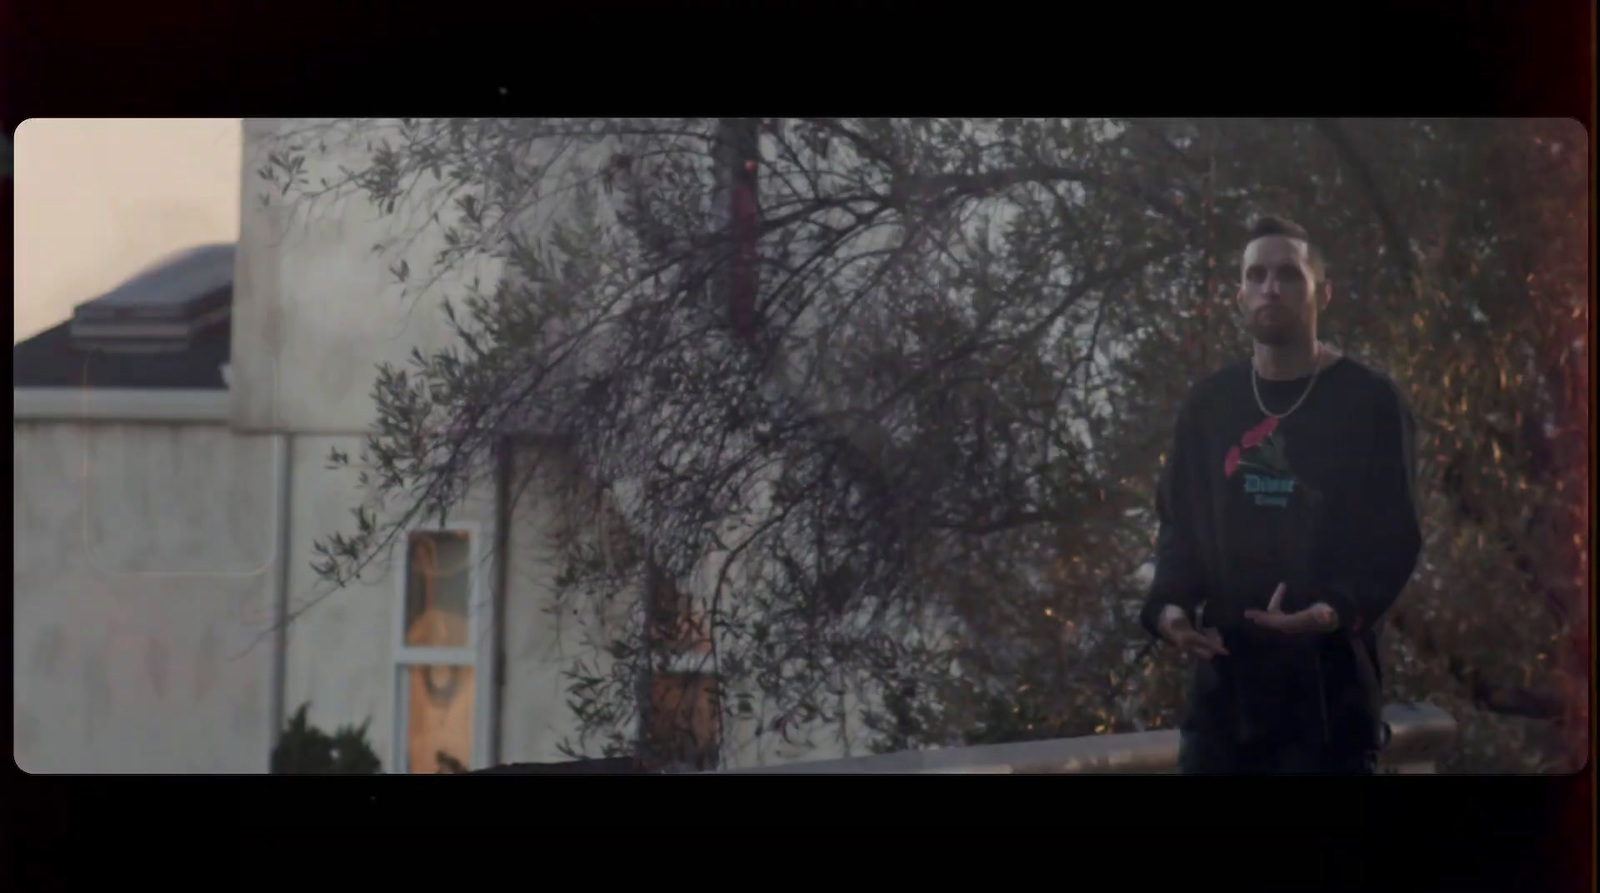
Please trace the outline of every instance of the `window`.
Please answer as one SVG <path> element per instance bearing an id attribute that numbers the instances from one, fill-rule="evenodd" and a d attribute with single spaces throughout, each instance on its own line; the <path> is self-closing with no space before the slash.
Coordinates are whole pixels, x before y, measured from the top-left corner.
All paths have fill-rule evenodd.
<path id="1" fill-rule="evenodd" d="M 645 729 L 645 752 L 649 761 L 667 768 L 705 771 L 716 768 L 721 738 L 721 715 L 718 680 L 710 671 L 710 640 L 691 597 L 680 592 L 668 576 L 652 566 L 648 573 L 647 612 L 652 650 L 658 657 L 651 679 Z"/>
<path id="2" fill-rule="evenodd" d="M 643 561 L 645 576 L 643 594 L 646 652 L 650 661 L 635 693 L 639 699 L 638 754 L 648 766 L 667 769 L 715 769 L 720 743 L 720 714 L 717 680 L 710 670 L 710 642 L 704 622 L 693 601 L 678 590 L 671 578 L 646 557 L 647 547 L 629 528 L 608 493 L 593 486 L 590 479 L 569 453 L 561 452 L 550 485 L 560 501 L 555 543 L 560 551 L 575 550 L 584 557 L 597 554 L 611 569 L 634 569 Z"/>
<path id="3" fill-rule="evenodd" d="M 452 528 L 411 531 L 402 558 L 400 587 L 402 603 L 396 643 L 396 767 L 407 773 L 459 772 L 484 763 L 485 687 L 479 684 L 483 653 L 486 599 L 479 597 L 480 564 L 476 531 L 470 524 Z"/>
<path id="4" fill-rule="evenodd" d="M 650 639 L 652 647 L 661 652 L 684 658 L 680 663 L 694 665 L 693 656 L 710 654 L 710 642 L 703 624 L 690 596 L 681 593 L 669 577 L 652 566 L 648 573 L 649 594 L 647 602 L 650 624 Z"/>
<path id="5" fill-rule="evenodd" d="M 663 672 L 652 676 L 647 752 L 658 762 L 669 768 L 707 771 L 716 768 L 720 739 L 720 708 L 715 677 L 709 673 L 683 672 Z"/>

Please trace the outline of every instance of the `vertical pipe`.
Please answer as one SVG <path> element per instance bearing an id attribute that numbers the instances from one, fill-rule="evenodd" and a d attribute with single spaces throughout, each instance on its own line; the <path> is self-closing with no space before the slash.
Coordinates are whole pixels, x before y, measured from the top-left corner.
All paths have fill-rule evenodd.
<path id="1" fill-rule="evenodd" d="M 269 735 L 269 772 L 271 751 L 276 749 L 286 717 L 287 651 L 287 625 L 290 582 L 291 508 L 293 453 L 293 436 L 285 432 L 274 435 L 279 450 L 276 536 L 276 574 L 272 616 L 273 629 L 272 666 L 269 684 L 269 716 L 271 724 Z"/>
<path id="2" fill-rule="evenodd" d="M 724 203 L 730 241 L 729 265 L 725 274 L 727 311 L 730 324 L 736 336 L 750 344 L 756 336 L 757 316 L 756 297 L 759 262 L 757 254 L 759 215 L 758 193 L 759 119 L 754 118 L 721 119 L 717 146 L 719 170 L 725 187 Z"/>
<path id="3" fill-rule="evenodd" d="M 761 119 L 757 117 L 720 119 L 718 138 L 718 168 L 723 178 L 727 231 L 730 243 L 729 265 L 723 278 L 729 323 L 735 337 L 759 354 L 760 223 L 759 174 Z M 720 591 L 708 593 L 709 600 L 705 621 L 710 640 L 710 655 L 716 695 L 717 724 L 716 760 L 720 765 L 732 713 L 727 707 L 720 670 L 718 642 Z M 784 364 L 778 360 L 767 367 L 778 372 L 779 380 L 783 381 Z"/>
<path id="4" fill-rule="evenodd" d="M 495 496 L 495 575 L 492 594 L 491 674 L 489 762 L 491 767 L 504 764 L 503 739 L 506 674 L 506 633 L 512 514 L 511 481 L 514 470 L 514 440 L 510 437 L 501 437 L 499 443 L 499 453 L 496 459 Z"/>

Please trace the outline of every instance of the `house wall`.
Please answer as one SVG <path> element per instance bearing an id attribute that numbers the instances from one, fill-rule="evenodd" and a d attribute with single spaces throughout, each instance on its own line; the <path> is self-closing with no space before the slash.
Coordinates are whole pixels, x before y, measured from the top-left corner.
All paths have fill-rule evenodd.
<path id="1" fill-rule="evenodd" d="M 246 773 L 266 770 L 271 723 L 269 697 L 272 657 L 270 630 L 274 571 L 276 447 L 270 436 L 236 436 L 223 424 L 138 424 L 14 421 L 14 759 L 24 771 L 50 773 Z"/>
<path id="2" fill-rule="evenodd" d="M 463 286 L 475 277 L 489 290 L 501 275 L 498 263 L 487 260 L 467 264 L 421 289 L 444 242 L 418 204 L 401 204 L 393 215 L 380 217 L 362 197 L 350 194 L 310 203 L 260 198 L 270 190 L 257 173 L 268 149 L 316 124 L 299 119 L 246 119 L 243 143 L 242 212 L 233 322 L 234 424 L 242 431 L 282 431 L 292 444 L 289 607 L 284 704 L 289 713 L 308 701 L 310 722 L 324 729 L 369 720 L 368 735 L 387 770 L 394 771 L 397 706 L 395 632 L 403 591 L 389 554 L 381 556 L 363 582 L 330 594 L 312 570 L 314 542 L 331 534 L 352 532 L 352 510 L 365 498 L 352 473 L 327 469 L 327 456 L 334 447 L 355 457 L 375 416 L 371 393 L 380 362 L 405 366 L 413 348 L 428 353 L 454 342 L 440 310 L 445 297 L 461 298 Z M 506 602 L 506 685 L 499 758 L 503 762 L 560 759 L 553 743 L 566 734 L 558 667 L 546 658 L 553 645 L 551 619 L 541 611 L 553 572 L 541 550 L 550 507 L 540 493 L 529 493 L 521 500 L 514 544 L 513 592 Z M 321 134 L 331 151 L 307 156 L 309 182 L 336 175 L 338 165 L 359 166 L 365 153 L 364 138 L 346 140 L 338 130 Z M 485 546 L 494 542 L 495 494 L 487 486 L 451 517 L 476 524 Z M 499 575 L 489 562 L 479 592 L 491 595 Z M 484 661 L 476 682 L 488 692 L 494 683 L 491 663 Z M 414 272 L 408 289 L 390 271 L 403 261 Z M 545 226 L 554 210 L 547 208 L 534 217 Z"/>
<path id="3" fill-rule="evenodd" d="M 291 510 L 288 609 L 291 616 L 287 636 L 285 710 L 290 713 L 307 702 L 309 722 L 330 732 L 339 725 L 369 722 L 368 738 L 386 771 L 396 771 L 395 725 L 398 696 L 395 646 L 397 623 L 403 610 L 404 578 L 396 572 L 394 553 L 382 553 L 359 582 L 335 591 L 318 578 L 312 566 L 317 559 L 313 544 L 334 533 L 353 533 L 351 511 L 362 499 L 352 471 L 328 469 L 327 457 L 333 447 L 353 454 L 360 449 L 359 437 L 305 436 L 292 438 Z M 483 544 L 491 542 L 494 532 L 493 493 L 485 489 L 452 513 L 450 521 L 476 524 Z M 485 564 L 474 572 L 483 575 L 478 589 L 485 597 L 492 591 L 493 567 Z M 478 685 L 490 685 L 490 664 L 484 660 L 479 671 Z"/>
<path id="4" fill-rule="evenodd" d="M 363 498 L 353 476 L 325 469 L 331 446 L 355 456 L 374 416 L 371 392 L 379 362 L 405 366 L 413 348 L 427 353 L 454 341 L 439 306 L 474 276 L 488 289 L 505 272 L 493 261 L 474 262 L 421 289 L 443 244 L 439 226 L 424 226 L 429 208 L 411 202 L 382 217 L 357 194 L 297 203 L 276 196 L 256 173 L 268 148 L 319 126 L 305 120 L 245 120 L 240 236 L 234 310 L 234 425 L 243 432 L 282 432 L 291 438 L 290 625 L 286 655 L 285 710 L 309 701 L 311 721 L 323 728 L 370 719 L 370 738 L 388 768 L 394 756 L 395 708 L 394 626 L 401 590 L 384 558 L 370 582 L 327 595 L 311 570 L 312 544 L 336 531 L 349 531 L 350 512 Z M 549 612 L 558 564 L 549 540 L 559 512 L 546 488 L 532 487 L 518 498 L 510 535 L 504 606 L 506 669 L 501 696 L 500 762 L 544 762 L 563 759 L 557 745 L 576 734 L 562 675 L 578 656 L 598 659 L 585 644 L 581 621 L 593 629 L 596 618 Z M 728 731 L 741 765 L 846 754 L 822 732 L 820 747 L 754 747 L 754 730 L 740 722 Z M 331 151 L 307 156 L 306 182 L 337 178 L 338 166 L 361 164 L 366 142 L 335 130 L 315 134 Z M 540 235 L 568 211 L 568 196 L 556 192 L 533 205 L 517 224 L 525 235 Z M 493 494 L 480 493 L 457 517 L 482 523 L 482 536 L 493 536 Z M 592 165 L 606 153 L 601 149 L 563 159 L 563 165 Z M 412 270 L 410 286 L 401 286 L 390 271 L 403 261 Z M 518 472 L 537 450 L 528 447 L 518 457 Z M 479 685 L 492 683 L 486 666 Z"/>
<path id="5" fill-rule="evenodd" d="M 440 227 L 425 225 L 432 209 L 419 201 L 400 204 L 392 215 L 382 215 L 363 197 L 349 192 L 308 200 L 286 199 L 258 176 L 267 154 L 285 139 L 320 126 L 304 119 L 244 119 L 240 235 L 234 301 L 232 341 L 236 425 L 243 430 L 273 430 L 325 434 L 362 433 L 375 418 L 371 390 L 381 361 L 405 366 L 413 347 L 428 352 L 452 342 L 440 309 L 445 296 L 461 297 L 462 288 L 475 277 L 488 289 L 499 279 L 499 263 L 490 259 L 467 263 L 424 288 L 434 257 L 444 246 Z M 366 134 L 353 135 L 335 126 L 310 138 L 305 175 L 308 184 L 340 179 L 339 165 L 359 167 L 365 157 Z M 403 286 L 389 270 L 404 262 L 415 275 Z M 315 140 L 326 140 L 328 152 L 317 151 Z"/>
<path id="6" fill-rule="evenodd" d="M 555 609 L 555 582 L 560 563 L 555 537 L 562 507 L 539 474 L 561 475 L 568 470 L 555 457 L 531 444 L 518 447 L 511 469 L 512 495 L 507 553 L 504 643 L 507 669 L 502 698 L 502 735 L 504 762 L 557 762 L 565 759 L 559 748 L 563 741 L 576 738 L 578 724 L 566 704 L 566 684 L 562 674 L 579 655 L 594 661 L 595 655 L 584 646 L 583 626 L 595 618 Z"/>
<path id="7" fill-rule="evenodd" d="M 392 766 L 392 727 L 394 698 L 391 661 L 392 623 L 401 596 L 386 564 L 380 563 L 376 577 L 366 584 L 329 592 L 312 570 L 314 541 L 333 533 L 352 533 L 350 510 L 359 503 L 360 494 L 347 477 L 325 468 L 329 449 L 359 450 L 359 438 L 302 436 L 291 439 L 291 461 L 289 546 L 286 644 L 284 710 L 291 715 L 303 704 L 308 704 L 309 723 L 330 732 L 341 725 L 368 722 L 368 738 L 386 771 Z"/>

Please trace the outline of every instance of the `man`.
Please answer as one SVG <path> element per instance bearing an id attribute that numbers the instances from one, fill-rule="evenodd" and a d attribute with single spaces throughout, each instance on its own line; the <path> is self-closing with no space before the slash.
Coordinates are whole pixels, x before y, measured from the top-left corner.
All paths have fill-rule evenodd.
<path id="1" fill-rule="evenodd" d="M 1392 381 L 1318 341 L 1317 318 L 1332 299 L 1324 261 L 1300 225 L 1268 217 L 1253 226 L 1244 254 L 1237 306 L 1254 341 L 1253 357 L 1211 375 L 1193 387 L 1181 407 L 1158 495 L 1159 536 L 1156 575 L 1140 621 L 1151 634 L 1200 659 L 1181 730 L 1180 771 L 1186 774 L 1371 774 L 1380 744 L 1380 677 L 1376 644 L 1382 618 L 1414 571 L 1422 540 L 1412 496 L 1413 419 Z"/>

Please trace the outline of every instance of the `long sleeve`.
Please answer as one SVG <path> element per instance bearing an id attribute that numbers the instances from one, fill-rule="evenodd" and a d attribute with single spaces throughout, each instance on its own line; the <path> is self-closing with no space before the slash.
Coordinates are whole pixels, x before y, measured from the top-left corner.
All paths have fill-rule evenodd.
<path id="1" fill-rule="evenodd" d="M 1171 604 L 1180 607 L 1192 618 L 1196 607 L 1204 600 L 1205 574 L 1195 522 L 1196 487 L 1205 484 L 1197 465 L 1200 450 L 1193 412 L 1194 396 L 1191 392 L 1178 413 L 1169 460 L 1163 468 L 1158 487 L 1156 505 L 1159 526 L 1156 547 L 1155 573 L 1150 592 L 1140 613 L 1140 623 L 1151 636 L 1159 638 L 1158 623 L 1162 611 Z"/>
<path id="2" fill-rule="evenodd" d="M 1326 586 L 1319 597 L 1336 610 L 1342 629 L 1358 634 L 1378 621 L 1393 604 L 1415 570 L 1421 549 L 1422 537 L 1414 496 L 1414 419 L 1399 392 L 1385 379 L 1376 413 L 1372 451 L 1369 461 L 1365 498 L 1367 514 L 1358 525 L 1353 551 L 1346 566 L 1351 570 Z"/>

